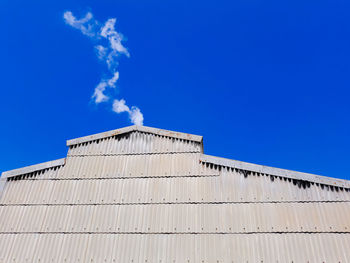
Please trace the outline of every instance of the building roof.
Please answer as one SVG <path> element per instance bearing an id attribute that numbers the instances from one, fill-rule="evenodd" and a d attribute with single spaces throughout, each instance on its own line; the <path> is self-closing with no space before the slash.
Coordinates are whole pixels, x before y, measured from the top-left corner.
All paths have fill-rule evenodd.
<path id="1" fill-rule="evenodd" d="M 130 126 L 109 131 L 83 137 L 67 140 L 67 146 L 93 141 L 106 138 L 115 136 L 127 133 L 138 131 L 145 133 L 155 134 L 156 135 L 174 138 L 192 141 L 201 143 L 203 138 L 202 136 L 194 135 L 186 133 L 177 132 L 154 128 L 150 127 L 133 125 L 134 126 Z"/>
<path id="2" fill-rule="evenodd" d="M 273 176 L 287 178 L 298 180 L 306 181 L 314 183 L 333 186 L 345 188 L 350 188 L 350 181 L 346 180 L 323 176 L 307 173 L 272 167 L 250 163 L 218 157 L 202 154 L 200 160 L 205 163 L 210 163 L 218 165 L 225 167 L 230 167 L 256 173 L 271 175 Z"/>
<path id="3" fill-rule="evenodd" d="M 201 162 L 210 163 L 221 166 L 235 168 L 247 171 L 252 172 L 287 178 L 325 185 L 350 189 L 350 181 L 346 180 L 329 177 L 307 173 L 278 168 L 255 164 L 208 155 L 202 154 L 200 158 Z M 203 152 L 203 138 L 202 136 L 179 132 L 172 131 L 150 127 L 133 125 L 126 127 L 78 138 L 67 140 L 66 144 L 71 147 L 75 145 L 91 142 L 134 132 L 139 132 L 152 134 L 172 138 L 196 142 L 201 145 L 201 152 Z M 16 169 L 3 172 L 1 177 L 12 177 L 47 169 L 53 167 L 62 166 L 65 162 L 65 158 Z"/>
<path id="4" fill-rule="evenodd" d="M 202 137 L 150 128 L 133 126 L 127 128 L 68 141 L 69 150 L 66 157 L 58 160 L 4 172 L 0 180 L 0 262 L 185 262 L 346 262 L 350 257 L 350 196 L 349 181 L 308 174 L 205 155 L 203 151 Z"/>
<path id="5" fill-rule="evenodd" d="M 24 167 L 7 171 L 3 172 L 1 176 L 3 178 L 5 178 L 17 176 L 31 173 L 39 171 L 44 170 L 51 168 L 62 166 L 65 164 L 65 158 L 60 158 L 62 159 L 55 160 L 37 164 Z"/>

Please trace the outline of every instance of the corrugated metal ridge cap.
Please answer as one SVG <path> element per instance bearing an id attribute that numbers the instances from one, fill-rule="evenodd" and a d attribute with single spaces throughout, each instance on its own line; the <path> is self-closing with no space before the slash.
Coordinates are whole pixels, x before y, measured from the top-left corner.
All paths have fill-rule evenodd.
<path id="1" fill-rule="evenodd" d="M 294 179 L 312 182 L 327 185 L 346 188 L 350 188 L 350 181 L 346 180 L 329 177 L 322 176 L 308 173 L 300 172 L 284 169 L 277 168 L 261 165 L 244 162 L 235 160 L 218 157 L 202 154 L 201 153 L 200 160 L 201 162 L 210 163 L 222 166 L 234 168 L 255 172 Z"/>
<path id="2" fill-rule="evenodd" d="M 65 164 L 65 158 L 55 160 L 46 162 L 28 166 L 3 172 L 2 173 L 1 178 L 6 178 L 21 175 L 30 173 L 54 167 L 61 166 Z"/>
<path id="3" fill-rule="evenodd" d="M 130 126 L 114 130 L 104 132 L 87 136 L 77 138 L 73 139 L 67 140 L 67 146 L 73 145 L 105 138 L 130 132 L 135 131 L 139 131 L 147 133 L 150 133 L 163 136 L 176 138 L 181 139 L 198 142 L 201 143 L 203 139 L 203 137 L 202 136 L 184 133 L 171 131 L 162 129 L 154 128 L 145 126 L 141 126 L 133 125 L 134 126 Z"/>

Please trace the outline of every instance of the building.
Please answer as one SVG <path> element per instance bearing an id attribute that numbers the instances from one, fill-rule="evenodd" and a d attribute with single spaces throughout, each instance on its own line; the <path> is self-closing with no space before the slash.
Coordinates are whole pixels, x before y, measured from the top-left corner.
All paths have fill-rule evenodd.
<path id="1" fill-rule="evenodd" d="M 66 158 L 1 173 L 0 212 L 0 262 L 223 262 L 350 262 L 350 181 L 291 171 L 205 155 L 201 136 L 187 134 L 146 127 L 133 126 L 66 141 L 69 151 Z"/>

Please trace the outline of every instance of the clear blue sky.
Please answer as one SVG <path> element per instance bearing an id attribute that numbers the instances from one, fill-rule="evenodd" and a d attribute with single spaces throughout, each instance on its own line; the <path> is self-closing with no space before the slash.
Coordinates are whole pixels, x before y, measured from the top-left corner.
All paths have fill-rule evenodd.
<path id="1" fill-rule="evenodd" d="M 350 159 L 350 1 L 261 1 L 251 0 L 221 1 L 120 1 L 116 0 L 106 1 L 31 1 L 3 0 L 0 4 L 1 39 L 0 44 L 1 57 L 0 62 L 1 89 L 0 118 L 0 171 L 11 169 L 64 157 L 67 151 L 64 140 L 131 125 L 126 114 L 115 114 L 105 102 L 95 106 L 90 96 L 106 70 L 104 65 L 96 58 L 93 41 L 65 23 L 62 17 L 65 11 L 70 10 L 79 18 L 89 10 L 100 23 L 112 17 L 117 17 L 116 29 L 128 39 L 125 43 L 131 57 L 120 57 L 117 98 L 125 98 L 130 105 L 137 105 L 145 116 L 143 125 L 203 135 L 205 153 L 244 161 L 341 178 L 350 179 L 349 167 Z"/>

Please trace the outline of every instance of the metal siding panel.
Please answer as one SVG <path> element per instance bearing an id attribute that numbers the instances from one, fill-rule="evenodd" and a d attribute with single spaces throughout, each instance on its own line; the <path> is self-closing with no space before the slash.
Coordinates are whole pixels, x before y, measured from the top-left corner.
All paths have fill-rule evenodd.
<path id="1" fill-rule="evenodd" d="M 250 175 L 246 177 L 241 173 L 223 168 L 217 177 L 182 177 L 200 175 L 204 170 L 206 174 L 218 174 L 217 168 L 198 164 L 198 154 L 155 154 L 151 155 L 68 157 L 65 168 L 59 169 L 58 180 L 31 180 L 9 181 L 0 208 L 0 246 L 4 251 L 0 251 L 0 259 L 10 259 L 14 257 L 20 261 L 27 257 L 46 262 L 52 257 L 48 251 L 55 253 L 55 258 L 70 261 L 102 261 L 112 259 L 120 262 L 171 261 L 182 262 L 203 260 L 213 262 L 251 261 L 280 262 L 288 261 L 303 262 L 310 260 L 330 262 L 346 261 L 349 256 L 350 234 L 307 234 L 299 233 L 269 234 L 265 232 L 306 231 L 310 232 L 325 231 L 350 231 L 350 202 L 303 202 L 309 200 L 347 200 L 349 192 L 339 192 L 313 185 L 305 189 L 278 177 L 273 181 L 267 176 Z M 115 139 L 107 138 L 97 145 L 89 144 L 82 146 L 82 151 L 108 152 L 118 145 Z M 140 151 L 149 146 L 149 137 L 134 133 L 136 144 L 129 140 L 123 142 L 124 150 Z M 155 147 L 168 150 L 176 144 L 172 139 L 158 137 Z M 48 234 L 3 234 L 13 230 L 51 232 Z M 52 178 L 53 170 L 37 175 L 43 179 Z M 24 204 L 57 204 L 61 205 L 12 206 L 11 203 Z M 95 177 L 100 178 L 120 177 L 117 179 L 82 179 Z M 107 234 L 115 231 L 133 234 Z M 99 232 L 98 234 L 77 234 L 85 232 Z M 76 232 L 62 235 L 57 232 Z M 237 232 L 255 232 L 248 235 Z M 73 180 L 60 180 L 63 178 L 76 178 Z M 179 176 L 160 178 L 156 176 Z M 80 203 L 85 205 L 63 205 Z M 176 234 L 154 234 L 176 232 Z M 184 147 L 194 147 L 190 143 Z M 202 233 L 194 235 L 193 231 Z M 26 248 L 19 251 L 17 247 Z M 136 178 L 143 175 L 147 178 Z"/>
<path id="2" fill-rule="evenodd" d="M 229 201 L 234 202 L 276 202 L 281 200 L 275 199 L 259 200 L 255 199 L 251 200 L 245 196 L 242 190 L 245 184 L 244 177 L 240 185 L 223 175 L 216 177 L 201 177 L 157 178 L 153 177 L 132 179 L 86 180 L 32 180 L 10 181 L 3 197 L 3 201 L 2 205 L 15 204 L 45 204 L 94 203 L 118 203 L 161 202 L 227 202 L 227 196 L 232 196 L 232 192 L 237 194 Z M 292 195 L 290 198 L 284 198 L 282 202 L 286 202 L 295 201 Z M 38 187 L 42 189 L 41 194 L 35 194 L 32 192 L 41 192 L 34 190 Z M 50 189 L 50 193 L 46 189 Z"/>
<path id="3" fill-rule="evenodd" d="M 136 154 L 155 153 L 178 152 L 201 152 L 200 142 L 190 142 L 187 140 L 178 139 L 140 132 L 133 132 L 130 134 L 126 134 L 93 141 L 76 145 L 68 151 L 68 156 L 79 155 L 90 155 L 111 154 L 115 155 L 126 154 Z"/>
<path id="4" fill-rule="evenodd" d="M 345 222 L 341 218 L 350 218 L 350 204 L 346 203 L 320 203 L 316 205 L 312 203 L 269 203 L 255 204 L 238 203 L 234 204 L 204 204 L 200 205 L 188 204 L 123 205 L 61 206 L 1 206 L 1 214 L 6 214 L 1 225 L 1 232 L 15 232 L 19 231 L 32 232 L 42 231 L 55 232 L 100 232 L 120 231 L 125 232 L 175 232 L 179 233 L 196 231 L 201 232 L 219 233 L 224 232 L 279 232 L 283 231 L 304 232 L 317 232 L 344 231 L 349 232 L 349 219 Z M 315 222 L 314 216 L 310 216 L 309 211 L 314 214 L 322 210 L 327 216 L 324 221 Z M 335 217 L 334 214 L 342 214 L 342 217 Z"/>

